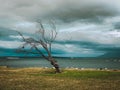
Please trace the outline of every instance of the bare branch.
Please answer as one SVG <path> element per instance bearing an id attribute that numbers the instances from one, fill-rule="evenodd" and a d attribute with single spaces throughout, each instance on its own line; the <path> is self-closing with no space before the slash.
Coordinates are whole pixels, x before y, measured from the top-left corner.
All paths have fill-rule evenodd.
<path id="1" fill-rule="evenodd" d="M 21 35 L 23 34 L 17 31 L 19 35 L 23 38 L 23 41 L 25 41 L 25 39 L 23 35 Z"/>
<path id="2" fill-rule="evenodd" d="M 53 59 L 51 51 L 52 42 L 54 41 L 57 35 L 56 27 L 54 22 L 53 21 L 49 21 L 49 25 L 51 30 L 49 30 L 49 35 L 48 32 L 47 32 L 45 27 L 40 20 L 36 22 L 40 25 L 39 31 L 38 29 L 36 36 L 34 37 L 36 38 L 28 37 L 30 38 L 25 38 L 22 33 L 18 32 L 18 33 L 22 38 L 25 43 L 19 48 L 20 53 L 21 52 L 35 54 L 39 54 L 44 58 L 49 61 L 50 61 L 51 64 L 56 68 L 56 72 L 60 72 L 59 67 L 59 66 L 55 60 Z M 41 48 L 38 47 L 41 46 L 47 53 L 47 55 L 42 52 Z M 36 39 L 37 34 L 41 37 L 38 39 Z M 30 48 L 24 49 L 28 46 L 30 46 Z M 49 36 L 49 37 L 47 36 L 48 34 Z M 33 51 L 35 50 L 36 52 Z"/>

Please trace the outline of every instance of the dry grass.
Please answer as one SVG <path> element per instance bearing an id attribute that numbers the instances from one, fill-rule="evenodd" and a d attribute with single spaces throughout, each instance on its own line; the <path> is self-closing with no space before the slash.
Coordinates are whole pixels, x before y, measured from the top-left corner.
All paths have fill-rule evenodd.
<path id="1" fill-rule="evenodd" d="M 118 71 L 89 71 L 71 70 L 63 70 L 63 72 L 59 74 L 52 73 L 54 72 L 53 69 L 34 68 L 24 68 L 20 69 L 4 68 L 0 68 L 0 90 L 120 90 L 120 72 Z"/>

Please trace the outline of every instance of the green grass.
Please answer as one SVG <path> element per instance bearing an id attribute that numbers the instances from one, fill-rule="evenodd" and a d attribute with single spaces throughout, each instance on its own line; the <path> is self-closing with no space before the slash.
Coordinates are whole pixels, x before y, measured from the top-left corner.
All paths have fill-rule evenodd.
<path id="1" fill-rule="evenodd" d="M 91 70 L 93 71 L 87 70 L 67 70 L 63 69 L 61 74 L 55 74 L 53 69 L 49 69 L 35 68 L 26 68 L 20 69 L 4 68 L 0 68 L 0 90 L 120 90 L 120 71 L 109 71 Z"/>

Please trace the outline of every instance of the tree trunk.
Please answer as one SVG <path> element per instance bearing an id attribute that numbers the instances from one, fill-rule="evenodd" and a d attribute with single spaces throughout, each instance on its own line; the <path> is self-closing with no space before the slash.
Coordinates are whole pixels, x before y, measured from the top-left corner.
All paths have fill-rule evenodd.
<path id="1" fill-rule="evenodd" d="M 52 66 L 56 69 L 56 73 L 61 73 L 59 66 L 57 62 L 58 61 L 54 61 L 56 60 L 50 57 L 49 60 Z"/>

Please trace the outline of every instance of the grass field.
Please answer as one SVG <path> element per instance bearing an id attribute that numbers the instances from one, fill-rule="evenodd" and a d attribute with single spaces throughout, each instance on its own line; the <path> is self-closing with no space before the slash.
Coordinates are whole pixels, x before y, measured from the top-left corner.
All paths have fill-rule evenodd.
<path id="1" fill-rule="evenodd" d="M 0 90 L 120 90 L 120 71 L 109 71 L 91 70 L 67 70 L 63 69 L 61 74 L 55 74 L 53 69 L 34 68 L 23 68 L 19 69 L 11 68 L 0 68 Z"/>

